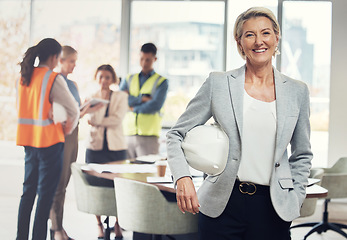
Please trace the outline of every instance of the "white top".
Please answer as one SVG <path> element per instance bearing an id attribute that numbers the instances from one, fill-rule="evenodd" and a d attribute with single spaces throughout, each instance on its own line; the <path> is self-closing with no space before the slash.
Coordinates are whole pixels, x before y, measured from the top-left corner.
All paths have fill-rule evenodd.
<path id="1" fill-rule="evenodd" d="M 238 177 L 240 181 L 247 181 L 263 185 L 269 185 L 273 167 L 275 146 L 276 128 L 276 101 L 268 102 L 264 102 L 253 98 L 244 90 L 243 117 L 243 122 L 242 153 L 240 165 L 238 173 Z"/>

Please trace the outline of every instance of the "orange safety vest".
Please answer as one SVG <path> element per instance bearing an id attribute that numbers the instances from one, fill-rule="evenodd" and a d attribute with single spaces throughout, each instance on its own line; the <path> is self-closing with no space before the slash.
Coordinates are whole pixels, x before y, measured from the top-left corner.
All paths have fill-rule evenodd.
<path id="1" fill-rule="evenodd" d="M 60 123 L 56 124 L 48 117 L 52 104 L 49 100 L 49 95 L 55 79 L 58 74 L 44 67 L 35 67 L 33 73 L 29 87 L 18 83 L 17 96 L 18 119 L 17 132 L 17 145 L 24 146 L 29 146 L 39 148 L 49 147 L 60 142 L 64 142 L 65 140 L 62 126 Z"/>

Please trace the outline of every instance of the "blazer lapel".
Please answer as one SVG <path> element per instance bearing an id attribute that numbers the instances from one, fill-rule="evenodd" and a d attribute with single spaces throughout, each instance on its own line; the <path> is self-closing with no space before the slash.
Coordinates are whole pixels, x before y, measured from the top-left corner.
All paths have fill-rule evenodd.
<path id="1" fill-rule="evenodd" d="M 228 74 L 229 92 L 231 97 L 234 113 L 237 125 L 241 139 L 242 139 L 243 117 L 243 101 L 244 91 L 245 71 L 245 66 L 242 67 L 236 70 L 232 71 Z"/>
<path id="2" fill-rule="evenodd" d="M 277 120 L 276 141 L 276 149 L 280 149 L 279 146 L 285 122 L 287 108 L 289 103 L 288 100 L 289 96 L 287 95 L 290 94 L 286 91 L 285 86 L 286 79 L 282 77 L 278 70 L 274 68 L 275 87 L 276 97 L 276 114 Z"/>

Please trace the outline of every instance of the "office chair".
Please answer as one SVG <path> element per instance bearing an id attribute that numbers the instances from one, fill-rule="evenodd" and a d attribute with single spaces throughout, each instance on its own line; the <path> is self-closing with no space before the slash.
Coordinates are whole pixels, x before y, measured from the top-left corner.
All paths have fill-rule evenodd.
<path id="1" fill-rule="evenodd" d="M 109 216 L 117 216 L 116 201 L 115 197 L 114 188 L 97 186 L 94 186 L 88 183 L 85 173 L 82 172 L 81 167 L 84 164 L 72 163 L 71 167 L 74 184 L 76 200 L 78 210 L 83 212 L 100 216 L 103 215 L 107 217 L 104 222 L 106 225 L 105 229 L 104 240 L 110 240 L 110 233 L 112 229 L 109 226 Z"/>
<path id="2" fill-rule="evenodd" d="M 304 201 L 302 206 L 300 210 L 300 217 L 307 217 L 313 215 L 316 209 L 317 203 L 318 198 L 306 198 Z M 310 178 L 320 179 L 321 180 L 324 173 L 324 169 L 320 169 L 316 168 L 318 169 L 311 169 L 310 174 Z M 311 223 L 301 223 L 303 224 L 298 224 L 294 226 L 291 226 L 290 229 L 302 227 L 312 227 Z M 317 185 L 320 185 L 321 183 L 322 182 L 318 182 Z"/>
<path id="3" fill-rule="evenodd" d="M 323 168 L 324 173 L 322 177 L 321 186 L 328 190 L 328 194 L 326 198 L 325 197 L 323 217 L 321 222 L 317 222 L 307 223 L 303 225 L 308 226 L 314 227 L 306 234 L 304 239 L 307 239 L 308 236 L 315 232 L 320 234 L 329 230 L 335 231 L 347 239 L 347 233 L 341 229 L 347 229 L 347 225 L 339 223 L 335 223 L 329 222 L 328 215 L 328 204 L 331 199 L 338 198 L 347 198 L 347 157 L 339 159 L 331 168 Z"/>
<path id="4" fill-rule="evenodd" d="M 174 239 L 172 235 L 194 233 L 196 233 L 198 229 L 198 216 L 191 214 L 183 214 L 179 209 L 176 202 L 168 202 L 157 187 L 155 185 L 122 178 L 114 178 L 115 188 L 115 192 L 117 201 L 118 221 L 120 226 L 125 229 L 136 232 L 150 234 L 154 235 L 154 239 L 161 239 L 162 235 L 166 235 L 169 239 Z"/>

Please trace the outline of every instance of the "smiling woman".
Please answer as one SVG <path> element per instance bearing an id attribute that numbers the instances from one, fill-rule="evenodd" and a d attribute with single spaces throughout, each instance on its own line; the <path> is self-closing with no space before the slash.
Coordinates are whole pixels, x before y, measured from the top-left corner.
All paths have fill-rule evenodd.
<path id="1" fill-rule="evenodd" d="M 265 14 L 260 12 L 254 12 L 254 14 L 246 17 L 248 18 L 243 18 L 242 14 L 237 18 L 236 23 L 234 27 L 234 37 L 237 43 L 237 48 L 239 52 L 243 59 L 246 59 L 245 54 L 240 43 L 242 37 L 250 40 L 251 41 L 258 40 L 262 40 L 260 38 L 261 36 L 268 37 L 271 35 L 276 35 L 276 47 L 273 56 L 279 54 L 278 47 L 278 41 L 281 35 L 280 32 L 280 27 L 278 23 L 274 14 L 269 10 Z M 260 22 L 256 25 L 254 25 L 254 21 Z M 260 29 L 253 29 L 257 26 Z"/>
<path id="2" fill-rule="evenodd" d="M 274 77 L 272 71 L 272 57 L 279 53 L 278 50 L 278 44 L 280 36 L 280 27 L 274 15 L 271 11 L 264 8 L 253 8 L 254 11 L 250 13 L 246 11 L 237 18 L 234 30 L 234 37 L 237 43 L 237 47 L 240 54 L 246 61 L 247 68 L 246 72 L 245 89 L 249 95 L 256 99 L 266 102 L 274 101 L 276 97 L 274 86 Z M 258 80 L 254 73 L 258 72 L 261 68 L 263 81 L 258 82 Z"/>
<path id="3" fill-rule="evenodd" d="M 276 53 L 280 32 L 277 20 L 268 8 L 251 8 L 239 15 L 235 24 L 234 35 L 240 54 L 246 61 L 245 66 L 225 73 L 211 73 L 176 124 L 168 133 L 168 160 L 177 188 L 177 202 L 181 212 L 199 213 L 199 235 L 201 240 L 214 239 L 250 240 L 257 239 L 267 239 L 286 240 L 290 239 L 289 227 L 292 221 L 299 216 L 300 208 L 305 197 L 305 188 L 307 184 L 312 155 L 309 138 L 310 133 L 308 88 L 304 83 L 291 79 L 277 71 L 272 65 L 272 58 Z M 181 147 L 181 143 L 189 130 L 196 126 L 205 124 L 212 116 L 229 137 L 229 154 L 226 169 L 219 175 L 214 177 L 214 181 L 205 181 L 196 193 L 188 170 L 187 161 Z M 291 143 L 292 153 L 288 158 L 287 147 Z M 255 186 L 250 189 L 244 186 Z"/>
<path id="4" fill-rule="evenodd" d="M 272 58 L 276 53 L 279 37 L 278 33 L 276 34 L 274 30 L 270 20 L 266 17 L 258 17 L 256 18 L 252 18 L 243 24 L 243 32 L 240 40 L 238 40 L 238 46 L 243 56 L 249 64 L 254 65 L 262 65 L 267 64 L 271 68 Z"/>

